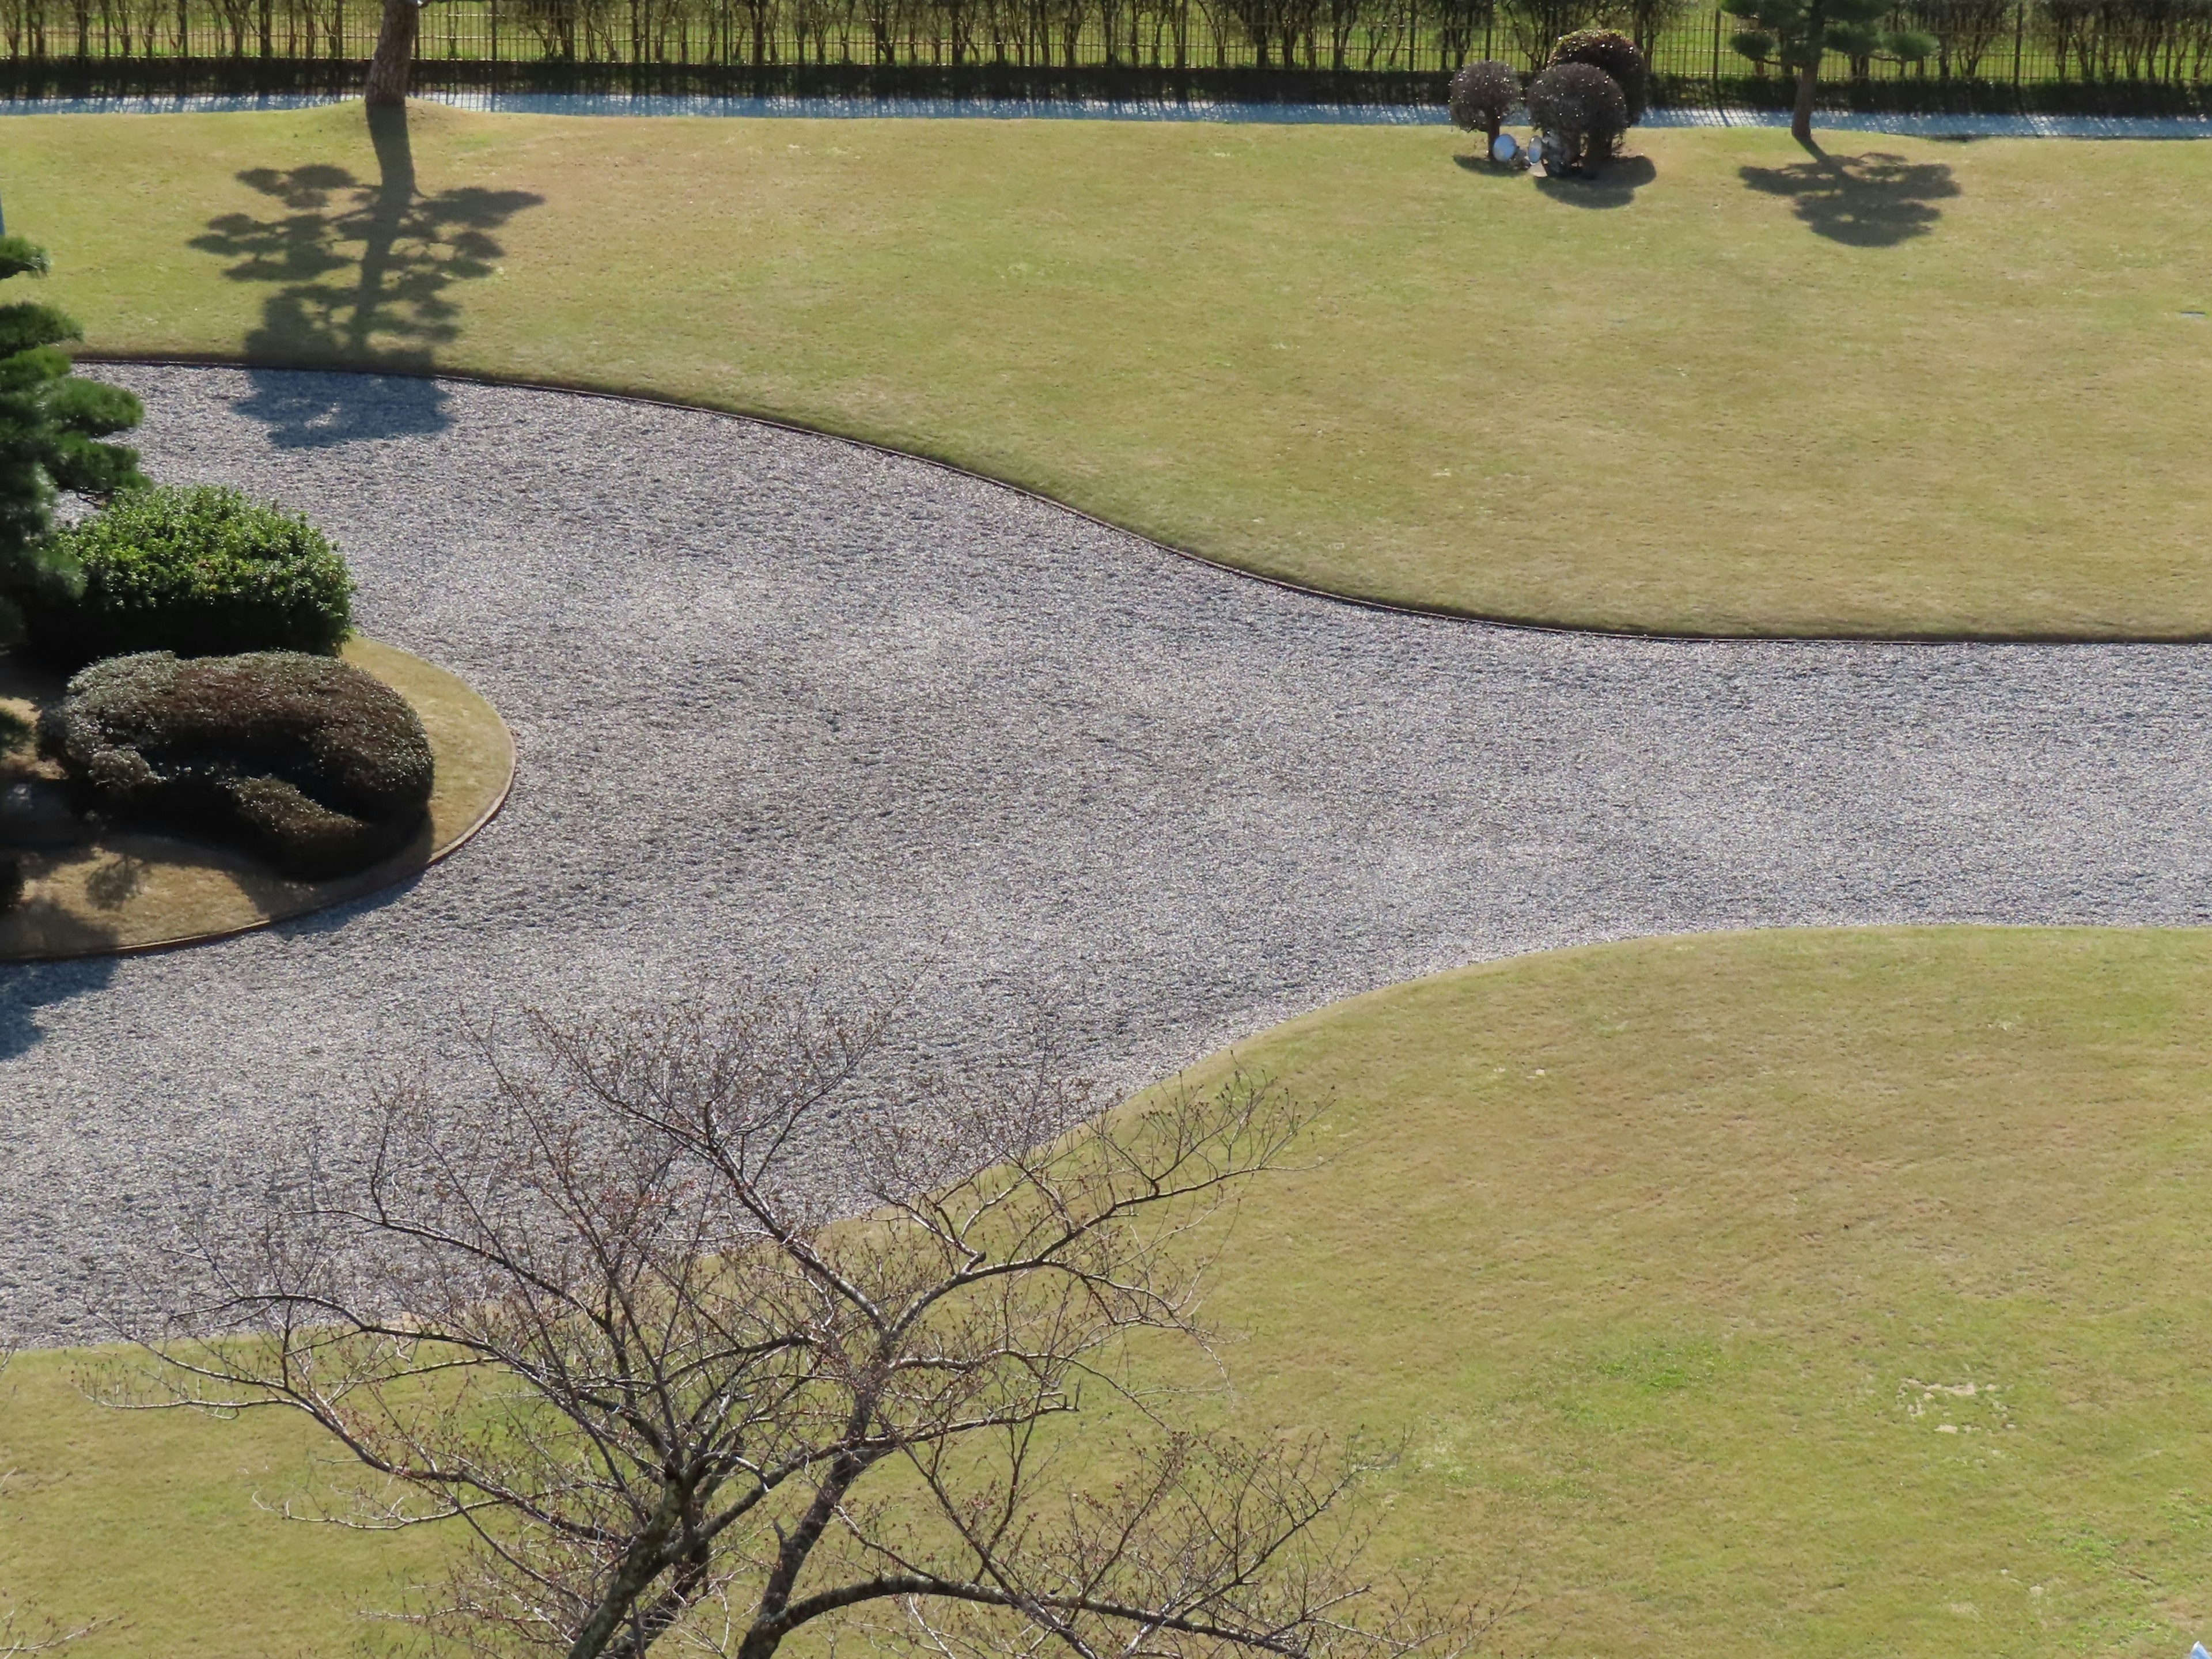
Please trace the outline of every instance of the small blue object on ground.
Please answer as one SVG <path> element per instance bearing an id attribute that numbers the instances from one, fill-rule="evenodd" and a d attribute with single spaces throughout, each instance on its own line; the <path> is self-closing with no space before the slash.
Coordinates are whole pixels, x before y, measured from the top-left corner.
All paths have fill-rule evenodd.
<path id="1" fill-rule="evenodd" d="M 2212 1659 L 2212 1654 L 2209 1654 L 2201 1641 L 2194 1644 L 2188 1659 Z"/>

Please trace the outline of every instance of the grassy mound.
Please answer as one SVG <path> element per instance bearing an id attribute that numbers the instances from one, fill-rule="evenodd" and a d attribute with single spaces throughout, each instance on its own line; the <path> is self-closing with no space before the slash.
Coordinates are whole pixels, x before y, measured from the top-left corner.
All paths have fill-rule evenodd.
<path id="1" fill-rule="evenodd" d="M 1258 1417 L 1406 1437 L 1382 1547 L 1442 1557 L 1451 1581 L 1483 1591 L 1517 1580 L 1529 1607 L 1515 1636 L 1530 1651 L 1740 1656 L 2170 1655 L 2185 1651 L 2212 1600 L 2212 1387 L 2200 1197 L 2212 1143 L 2212 935 L 2194 932 L 1948 930 L 1751 934 L 1654 940 L 1509 962 L 1394 988 L 1319 1012 L 1246 1044 L 1241 1056 L 1333 1103 L 1313 1142 L 1326 1162 L 1260 1185 L 1242 1212 L 1212 1298 L 1231 1375 Z M 188 1650 L 219 1655 L 337 1651 L 349 1601 L 389 1597 L 386 1577 L 425 1571 L 427 1540 L 385 1542 L 286 1524 L 250 1507 L 250 1492 L 281 1492 L 308 1443 L 288 1423 L 106 1417 L 67 1391 L 63 1358 L 30 1356 L 0 1421 L 0 1462 L 27 1475 L 0 1504 L 0 1561 L 64 1616 L 120 1608 L 136 1626 L 87 1641 L 84 1659 Z"/>
<path id="2" fill-rule="evenodd" d="M 57 251 L 53 289 L 102 351 L 189 353 L 264 362 L 422 364 L 653 393 L 774 415 L 958 460 L 1224 562 L 1350 594 L 1576 625 L 1710 632 L 2154 635 L 2212 635 L 2212 478 L 2197 456 L 2212 409 L 2212 283 L 2200 257 L 2212 145 L 1831 137 L 1817 161 L 1776 131 L 1643 131 L 1607 183 L 1547 185 L 1454 164 L 1472 145 L 1452 130 L 1046 122 L 574 119 L 413 111 L 409 149 L 373 149 L 357 107 L 235 116 L 15 118 L 9 126 L 8 216 Z M 289 442 L 344 427 L 342 410 L 291 414 L 272 388 L 254 398 Z"/>

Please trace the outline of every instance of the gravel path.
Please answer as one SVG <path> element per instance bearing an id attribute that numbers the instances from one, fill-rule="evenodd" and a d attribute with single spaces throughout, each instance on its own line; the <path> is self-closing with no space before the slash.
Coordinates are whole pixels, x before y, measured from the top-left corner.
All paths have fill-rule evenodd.
<path id="1" fill-rule="evenodd" d="M 0 1318 L 47 1340 L 82 1334 L 77 1289 L 118 1234 L 157 1223 L 171 1174 L 350 1102 L 364 1069 L 434 1044 L 465 1007 L 618 1000 L 736 970 L 903 974 L 932 963 L 924 999 L 947 1029 L 988 1030 L 1036 988 L 1068 1011 L 1101 1072 L 1131 1082 L 1345 994 L 1481 957 L 1656 931 L 1778 924 L 1920 921 L 2201 922 L 2212 912 L 2207 707 L 2212 648 L 1662 643 L 1532 633 L 1364 611 L 1218 573 L 1042 503 L 914 461 L 715 416 L 551 393 L 346 377 L 135 368 L 111 373 L 147 396 L 144 448 L 156 476 L 231 482 L 309 511 L 337 534 L 361 578 L 366 628 L 460 671 L 501 707 L 519 738 L 521 771 L 507 811 L 469 850 L 395 895 L 219 945 L 132 960 L 0 968 Z"/>

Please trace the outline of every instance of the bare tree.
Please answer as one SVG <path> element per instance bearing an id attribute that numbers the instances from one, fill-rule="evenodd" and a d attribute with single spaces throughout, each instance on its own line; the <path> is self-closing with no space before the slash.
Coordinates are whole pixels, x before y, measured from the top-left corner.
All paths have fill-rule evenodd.
<path id="1" fill-rule="evenodd" d="M 1086 1092 L 1049 1063 L 963 1081 L 920 1076 L 888 1059 L 886 1015 L 843 1019 L 806 1000 L 751 995 L 719 1012 L 696 1006 L 573 1023 L 527 1015 L 519 1039 L 479 1036 L 480 1084 L 455 1090 L 419 1082 L 380 1091 L 378 1138 L 354 1179 L 307 1164 L 276 1170 L 246 1233 L 208 1227 L 186 1249 L 210 1293 L 161 1329 L 131 1331 L 164 1362 L 119 1403 L 304 1411 L 377 1478 L 337 1512 L 357 1525 L 460 1524 L 470 1545 L 451 1583 L 417 1613 L 435 1649 L 637 1658 L 666 1635 L 743 1659 L 769 1659 L 787 1637 L 825 1620 L 946 1658 L 1060 1646 L 1079 1659 L 1454 1652 L 1471 1626 L 1364 1580 L 1343 1499 L 1358 1469 L 1328 1449 L 1170 1425 L 1160 1395 L 1133 1388 L 1130 1343 L 1203 1339 L 1193 1316 L 1207 1226 L 1245 1179 L 1282 1158 L 1303 1119 L 1280 1091 L 1246 1079 L 1092 1117 Z M 1102 1494 L 1068 1487 L 1085 1391 L 1109 1407 L 1112 1483 Z"/>

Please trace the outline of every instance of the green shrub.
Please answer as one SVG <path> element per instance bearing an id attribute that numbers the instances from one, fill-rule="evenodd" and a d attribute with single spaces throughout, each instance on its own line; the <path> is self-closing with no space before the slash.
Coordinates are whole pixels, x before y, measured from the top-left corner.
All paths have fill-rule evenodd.
<path id="1" fill-rule="evenodd" d="M 1483 60 L 1466 64 L 1453 76 L 1449 88 L 1449 110 L 1455 123 L 1463 130 L 1481 131 L 1493 145 L 1503 123 L 1522 98 L 1521 79 L 1508 64 L 1499 60 Z"/>
<path id="2" fill-rule="evenodd" d="M 330 540 L 307 520 L 227 489 L 201 486 L 134 490 L 55 538 L 54 550 L 76 575 L 41 585 L 26 605 L 33 647 L 43 656 L 72 665 L 105 656 L 152 650 L 205 657 L 273 649 L 332 654 L 349 631 L 352 580 Z"/>
<path id="3" fill-rule="evenodd" d="M 313 879 L 358 871 L 397 850 L 420 828 L 432 789 L 434 758 L 415 711 L 386 684 L 341 661 L 296 653 L 268 652 L 185 660 L 164 652 L 101 660 L 77 674 L 41 724 L 41 746 L 65 765 L 94 808 L 153 828 L 206 831 L 239 842 L 285 873 Z"/>
<path id="4" fill-rule="evenodd" d="M 1555 45 L 1548 62 L 1552 65 L 1575 63 L 1589 64 L 1606 73 L 1620 88 L 1626 106 L 1628 125 L 1641 121 L 1648 107 L 1648 70 L 1642 53 L 1629 35 L 1608 29 L 1587 28 L 1565 34 Z"/>
<path id="5" fill-rule="evenodd" d="M 1530 83 L 1527 95 L 1531 124 L 1561 140 L 1571 166 L 1592 167 L 1607 158 L 1628 123 L 1626 101 L 1618 84 L 1603 71 L 1588 64 L 1572 63 L 1549 66 Z"/>

